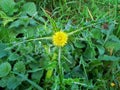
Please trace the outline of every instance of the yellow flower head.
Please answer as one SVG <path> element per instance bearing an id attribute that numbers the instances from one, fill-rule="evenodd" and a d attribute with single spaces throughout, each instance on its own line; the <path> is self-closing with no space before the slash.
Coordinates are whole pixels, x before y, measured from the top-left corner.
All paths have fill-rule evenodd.
<path id="1" fill-rule="evenodd" d="M 109 84 L 113 87 L 115 86 L 115 83 L 111 82 L 113 83 Z"/>
<path id="2" fill-rule="evenodd" d="M 53 36 L 53 44 L 56 46 L 60 46 L 58 47 L 63 46 L 67 43 L 68 37 L 66 33 L 62 31 L 58 31 L 60 32 L 56 32 Z"/>

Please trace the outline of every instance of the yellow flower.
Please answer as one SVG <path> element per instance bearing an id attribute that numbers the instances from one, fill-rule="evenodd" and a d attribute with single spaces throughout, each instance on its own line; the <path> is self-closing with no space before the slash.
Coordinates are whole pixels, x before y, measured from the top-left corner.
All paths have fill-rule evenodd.
<path id="1" fill-rule="evenodd" d="M 53 35 L 53 44 L 56 46 L 60 46 L 58 47 L 63 46 L 67 43 L 68 37 L 68 36 L 65 32 L 61 31 L 57 32 Z"/>
<path id="2" fill-rule="evenodd" d="M 109 84 L 113 87 L 115 86 L 115 83 L 111 82 L 113 83 Z"/>

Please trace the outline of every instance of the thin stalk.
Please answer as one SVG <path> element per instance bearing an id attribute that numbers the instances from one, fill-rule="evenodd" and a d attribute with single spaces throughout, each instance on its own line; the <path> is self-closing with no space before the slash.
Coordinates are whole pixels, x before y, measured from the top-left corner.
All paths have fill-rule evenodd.
<path id="1" fill-rule="evenodd" d="M 76 33 L 81 31 L 82 29 L 83 31 L 83 28 L 79 28 L 81 29 L 78 29 L 69 33 L 68 32 L 68 36 L 70 36 Z"/>
<path id="2" fill-rule="evenodd" d="M 58 69 L 59 73 L 58 71 L 59 74 L 60 86 L 61 89 L 63 90 L 63 76 L 61 63 L 61 47 L 59 47 L 58 56 Z"/>
<path id="3" fill-rule="evenodd" d="M 59 47 L 58 58 L 58 66 L 60 70 L 61 68 L 61 60 L 60 62 L 61 56 L 61 47 Z"/>
<path id="4" fill-rule="evenodd" d="M 87 7 L 88 12 L 92 20 L 94 21 L 93 15 L 92 14 L 89 8 Z"/>
<path id="5" fill-rule="evenodd" d="M 93 23 L 87 26 L 83 27 L 81 27 L 81 28 L 76 30 L 69 33 L 68 34 L 69 36 L 74 34 L 80 32 L 80 31 L 92 26 L 95 25 L 100 24 L 98 23 Z"/>
<path id="6" fill-rule="evenodd" d="M 117 17 L 118 9 L 118 0 L 116 0 L 115 3 L 115 19 Z"/>

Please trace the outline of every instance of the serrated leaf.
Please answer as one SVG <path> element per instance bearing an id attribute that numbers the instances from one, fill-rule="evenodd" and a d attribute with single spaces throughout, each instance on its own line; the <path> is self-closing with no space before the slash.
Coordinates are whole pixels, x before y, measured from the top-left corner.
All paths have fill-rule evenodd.
<path id="1" fill-rule="evenodd" d="M 53 30 L 58 31 L 59 29 L 56 24 L 55 20 L 48 15 L 44 9 L 42 9 L 46 16 L 49 20 L 51 25 L 52 25 L 53 29 Z"/>
<path id="2" fill-rule="evenodd" d="M 20 61 L 16 62 L 16 63 L 13 68 L 14 71 L 17 72 L 21 73 L 25 73 L 26 70 L 25 65 L 23 61 Z"/>
<path id="3" fill-rule="evenodd" d="M 13 42 L 15 39 L 15 33 L 13 33 L 13 31 L 9 29 L 7 28 L 9 27 L 0 27 L 0 39 L 5 43 L 0 43 L 0 47 L 1 45 L 6 47 L 2 48 L 0 48 L 0 52 L 1 50 L 2 49 L 3 49 L 7 47 L 6 43 Z M 9 51 L 5 50 L 3 50 L 7 52 Z"/>
<path id="4" fill-rule="evenodd" d="M 10 26 L 10 28 L 16 27 L 20 27 L 18 26 L 22 23 L 21 22 L 20 20 L 15 20 L 17 21 L 12 22 Z"/>
<path id="5" fill-rule="evenodd" d="M 116 51 L 120 50 L 120 42 L 110 41 L 108 41 L 107 43 L 106 41 L 105 48 L 110 49 L 112 49 Z"/>
<path id="6" fill-rule="evenodd" d="M 0 81 L 0 87 L 6 87 L 7 85 L 8 78 L 2 78 Z"/>
<path id="7" fill-rule="evenodd" d="M 14 61 L 18 59 L 19 58 L 18 54 L 14 53 L 13 53 L 8 57 L 9 61 Z"/>
<path id="8" fill-rule="evenodd" d="M 21 79 L 14 76 L 13 76 L 8 79 L 7 88 L 11 90 L 14 90 L 17 86 L 21 84 L 22 80 Z"/>
<path id="9" fill-rule="evenodd" d="M 25 12 L 31 16 L 35 15 L 37 13 L 36 9 L 36 5 L 32 2 L 27 2 L 29 3 L 25 3 L 23 6 L 23 12 Z"/>
<path id="10" fill-rule="evenodd" d="M 5 12 L 9 15 L 13 15 L 13 14 L 15 10 L 15 4 L 14 0 L 0 0 L 0 6 L 4 12 Z"/>
<path id="11" fill-rule="evenodd" d="M 0 77 L 3 77 L 8 75 L 11 70 L 11 65 L 7 62 L 3 63 L 0 65 Z"/>
<path id="12" fill-rule="evenodd" d="M 11 23 L 10 28 L 17 27 L 19 27 L 21 25 L 27 26 L 28 25 L 30 20 L 28 16 L 23 16 L 19 17 L 19 19 Z"/>

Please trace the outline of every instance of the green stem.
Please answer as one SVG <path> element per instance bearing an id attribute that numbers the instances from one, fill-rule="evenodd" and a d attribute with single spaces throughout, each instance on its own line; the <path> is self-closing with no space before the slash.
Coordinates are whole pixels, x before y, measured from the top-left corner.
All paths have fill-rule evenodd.
<path id="1" fill-rule="evenodd" d="M 60 84 L 60 88 L 63 90 L 63 76 L 61 63 L 61 47 L 59 47 L 58 56 L 58 66 L 59 76 Z"/>
<path id="2" fill-rule="evenodd" d="M 69 36 L 81 31 L 82 30 L 83 30 L 94 25 L 98 24 L 100 23 L 93 23 L 87 26 L 83 27 L 81 27 L 81 28 L 76 30 L 69 33 L 68 32 L 68 36 Z"/>
<path id="3" fill-rule="evenodd" d="M 68 32 L 68 36 L 69 36 L 81 31 L 82 30 L 84 29 L 82 28 L 79 29 L 74 31 L 73 31 L 69 33 Z"/>
<path id="4" fill-rule="evenodd" d="M 83 30 L 92 26 L 94 26 L 98 24 L 99 24 L 103 23 L 101 22 L 96 23 L 95 20 L 93 23 L 84 27 L 80 27 L 82 28 L 76 30 L 69 33 L 68 32 L 68 36 L 70 36 Z"/>
<path id="5" fill-rule="evenodd" d="M 59 70 L 61 67 L 61 60 L 60 62 L 61 56 L 61 47 L 59 47 L 58 58 L 58 62 Z"/>

